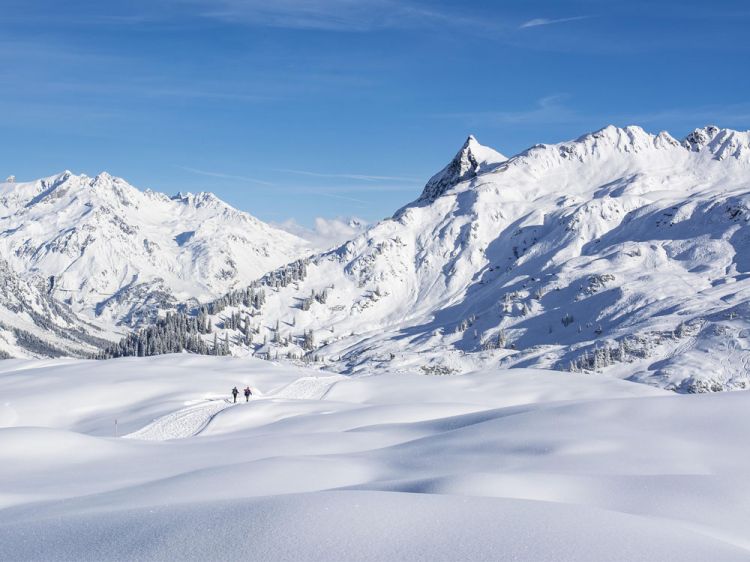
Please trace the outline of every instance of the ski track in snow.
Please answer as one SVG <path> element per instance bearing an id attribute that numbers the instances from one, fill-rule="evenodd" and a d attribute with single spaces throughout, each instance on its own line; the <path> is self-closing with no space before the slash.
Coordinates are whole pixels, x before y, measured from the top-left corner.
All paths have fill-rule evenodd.
<path id="1" fill-rule="evenodd" d="M 348 377 L 341 375 L 333 375 L 335 376 L 315 377 L 303 377 L 294 381 L 269 397 L 276 398 L 318 400 L 323 399 L 328 392 L 335 383 Z"/>
<path id="2" fill-rule="evenodd" d="M 226 399 L 213 400 L 176 411 L 161 417 L 137 431 L 124 436 L 124 438 L 157 441 L 185 438 L 197 435 L 204 429 L 216 415 L 225 409 L 234 405 Z"/>
<path id="3" fill-rule="evenodd" d="M 228 408 L 241 404 L 242 402 L 235 404 L 228 399 L 211 400 L 187 407 L 163 416 L 140 429 L 124 436 L 122 438 L 156 441 L 160 441 L 185 438 L 199 435 L 219 413 Z M 263 398 L 305 400 L 322 400 L 336 382 L 348 378 L 341 375 L 321 377 L 302 377 L 285 386 L 278 391 Z"/>

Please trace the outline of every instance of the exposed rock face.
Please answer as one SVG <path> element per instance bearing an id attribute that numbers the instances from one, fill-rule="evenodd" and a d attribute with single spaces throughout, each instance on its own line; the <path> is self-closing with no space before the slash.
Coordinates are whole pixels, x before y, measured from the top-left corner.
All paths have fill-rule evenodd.
<path id="1" fill-rule="evenodd" d="M 428 181 L 420 197 L 420 201 L 433 201 L 461 182 L 468 181 L 489 168 L 506 160 L 505 156 L 487 147 L 481 146 L 474 136 L 469 136 L 463 146 L 450 163 L 442 170 Z"/>

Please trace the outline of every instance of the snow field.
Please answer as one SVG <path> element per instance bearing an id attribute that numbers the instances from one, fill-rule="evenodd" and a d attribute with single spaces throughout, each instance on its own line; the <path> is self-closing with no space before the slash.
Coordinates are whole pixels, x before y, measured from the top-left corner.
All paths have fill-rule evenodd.
<path id="1" fill-rule="evenodd" d="M 524 369 L 479 371 L 458 377 L 386 374 L 351 378 L 250 360 L 179 355 L 106 361 L 4 361 L 0 367 L 0 559 L 27 560 L 250 560 L 460 560 L 744 560 L 750 556 L 750 495 L 743 483 L 750 463 L 744 428 L 750 423 L 748 392 L 685 396 L 606 377 Z M 116 415 L 129 434 L 150 427 L 164 441 L 113 438 L 111 421 Z M 230 388 L 249 384 L 257 394 L 250 403 L 224 407 Z"/>

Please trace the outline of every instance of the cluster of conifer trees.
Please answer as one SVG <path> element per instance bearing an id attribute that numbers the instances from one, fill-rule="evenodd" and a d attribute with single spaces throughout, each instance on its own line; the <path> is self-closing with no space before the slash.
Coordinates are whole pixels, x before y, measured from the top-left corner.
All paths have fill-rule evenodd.
<path id="1" fill-rule="evenodd" d="M 228 355 L 228 341 L 219 343 L 215 332 L 213 345 L 206 342 L 201 336 L 213 332 L 210 319 L 202 313 L 197 316 L 189 316 L 183 313 L 170 313 L 164 318 L 159 320 L 156 324 L 132 333 L 116 343 L 106 348 L 100 353 L 99 358 L 103 359 L 127 356 L 148 356 L 186 351 L 206 355 Z"/>
<path id="2" fill-rule="evenodd" d="M 229 333 L 220 341 L 210 318 L 219 314 L 229 307 L 245 307 L 251 311 L 244 315 L 236 311 L 224 318 L 221 328 L 240 331 L 242 345 L 252 345 L 252 335 L 261 331 L 251 323 L 251 317 L 261 310 L 266 300 L 265 288 L 279 288 L 304 279 L 307 274 L 307 265 L 310 260 L 298 260 L 267 274 L 247 288 L 232 291 L 212 301 L 187 312 L 170 312 L 152 325 L 131 333 L 118 342 L 107 346 L 97 357 L 103 359 L 127 356 L 148 356 L 185 351 L 198 354 L 211 355 L 229 355 Z M 312 332 L 303 337 L 306 350 L 313 347 Z M 326 292 L 313 294 L 311 298 L 325 303 Z M 213 344 L 203 336 L 214 333 Z"/>

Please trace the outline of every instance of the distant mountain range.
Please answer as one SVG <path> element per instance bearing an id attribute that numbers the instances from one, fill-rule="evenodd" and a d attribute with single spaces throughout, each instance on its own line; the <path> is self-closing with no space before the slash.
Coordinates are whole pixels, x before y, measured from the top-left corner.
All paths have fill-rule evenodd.
<path id="1" fill-rule="evenodd" d="M 66 174 L 31 184 L 0 185 L 0 248 L 13 269 L 25 279 L 35 276 L 48 281 L 47 293 L 111 328 L 144 325 L 168 311 L 182 310 L 188 317 L 210 319 L 212 329 L 198 331 L 209 350 L 219 341 L 223 352 L 317 361 L 336 371 L 359 372 L 386 369 L 450 375 L 488 365 L 531 366 L 609 374 L 689 393 L 750 387 L 750 133 L 710 127 L 698 129 L 680 141 L 663 132 L 653 136 L 638 127 L 609 127 L 569 142 L 535 146 L 509 159 L 471 137 L 445 168 L 428 181 L 421 197 L 337 248 L 315 254 L 303 240 L 273 229 L 206 194 L 173 198 L 136 190 L 123 181 L 103 175 L 93 179 Z M 249 285 L 264 298 L 247 297 Z M 297 265 L 277 268 L 303 257 Z"/>
<path id="2" fill-rule="evenodd" d="M 65 173 L 33 182 L 0 184 L 0 254 L 24 277 L 42 277 L 48 284 L 49 294 L 72 307 L 74 311 L 113 325 L 136 326 L 153 319 L 157 312 L 187 301 L 210 299 L 245 284 L 269 270 L 312 251 L 309 243 L 289 233 L 270 226 L 228 205 L 210 193 L 166 195 L 148 190 L 140 191 L 121 179 L 103 173 L 93 178 Z"/>

